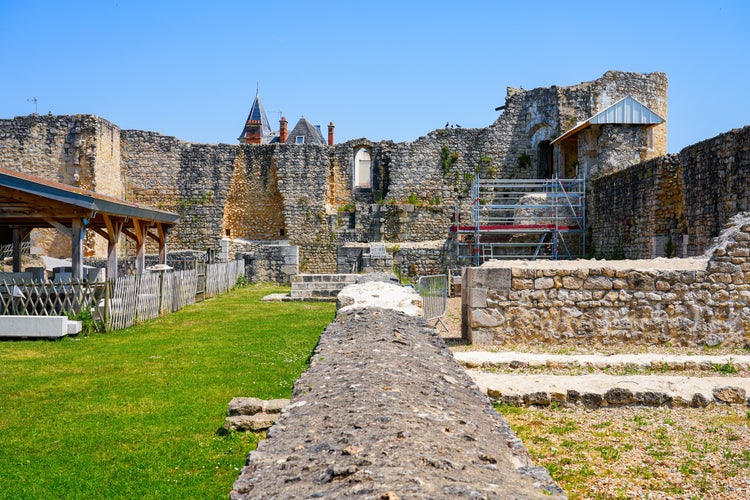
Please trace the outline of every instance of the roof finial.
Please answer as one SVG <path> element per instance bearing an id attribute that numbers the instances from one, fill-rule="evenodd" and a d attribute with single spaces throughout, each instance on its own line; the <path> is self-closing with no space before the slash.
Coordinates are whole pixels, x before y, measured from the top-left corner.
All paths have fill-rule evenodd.
<path id="1" fill-rule="evenodd" d="M 256 81 L 256 96 L 260 95 L 259 94 L 259 82 Z"/>

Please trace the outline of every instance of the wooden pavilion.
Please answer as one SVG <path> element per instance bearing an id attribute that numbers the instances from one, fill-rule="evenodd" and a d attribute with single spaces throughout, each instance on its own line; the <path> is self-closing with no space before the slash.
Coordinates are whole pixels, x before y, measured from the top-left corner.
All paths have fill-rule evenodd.
<path id="1" fill-rule="evenodd" d="M 0 168 L 0 228 L 7 228 L 11 235 L 13 246 L 13 272 L 21 272 L 20 244 L 34 228 L 54 228 L 72 237 L 71 253 L 72 279 L 83 279 L 83 239 L 88 228 L 108 241 L 107 278 L 117 278 L 118 245 L 122 234 L 136 243 L 136 273 L 144 272 L 147 237 L 155 240 L 159 246 L 159 263 L 166 264 L 167 237 L 172 227 L 180 221 L 178 214 L 153 209 L 127 201 L 53 181 L 3 168 Z"/>

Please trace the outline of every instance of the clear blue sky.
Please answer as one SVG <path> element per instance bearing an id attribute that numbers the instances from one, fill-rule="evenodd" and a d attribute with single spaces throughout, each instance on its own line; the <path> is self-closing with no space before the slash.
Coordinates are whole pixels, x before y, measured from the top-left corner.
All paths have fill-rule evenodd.
<path id="1" fill-rule="evenodd" d="M 335 121 L 337 142 L 355 138 L 413 140 L 449 122 L 468 127 L 485 127 L 498 118 L 494 108 L 503 104 L 507 86 L 529 88 L 574 84 L 595 79 L 610 69 L 641 72 L 664 71 L 669 79 L 669 152 L 729 130 L 750 124 L 750 3 L 746 0 L 676 1 L 444 1 L 311 1 L 176 2 L 112 0 L 69 1 L 0 0 L 0 119 L 35 112 L 30 98 L 37 97 L 39 113 L 100 115 L 124 129 L 150 130 L 196 142 L 235 144 L 258 85 L 270 121 L 276 125 L 281 110 L 292 126 L 303 115 L 316 125 Z"/>

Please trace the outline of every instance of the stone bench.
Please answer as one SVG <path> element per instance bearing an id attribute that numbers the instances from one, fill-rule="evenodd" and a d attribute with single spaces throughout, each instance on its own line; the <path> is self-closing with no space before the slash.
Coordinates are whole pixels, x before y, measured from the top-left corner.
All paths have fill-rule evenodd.
<path id="1" fill-rule="evenodd" d="M 25 316 L 10 315 L 6 316 L 0 316 L 0 337 L 39 338 L 58 338 L 66 335 L 79 334 L 82 328 L 81 322 L 70 320 L 65 316 Z"/>

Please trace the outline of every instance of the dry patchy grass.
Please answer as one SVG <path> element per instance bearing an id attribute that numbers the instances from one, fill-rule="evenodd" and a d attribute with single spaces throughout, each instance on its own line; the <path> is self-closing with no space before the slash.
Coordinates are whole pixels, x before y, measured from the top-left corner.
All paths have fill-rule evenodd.
<path id="1" fill-rule="evenodd" d="M 750 414 L 745 406 L 714 406 L 704 409 L 682 409 L 631 407 L 593 410 L 577 407 L 521 408 L 498 405 L 498 409 L 523 441 L 536 463 L 546 467 L 571 498 L 703 498 L 739 499 L 750 498 Z"/>

